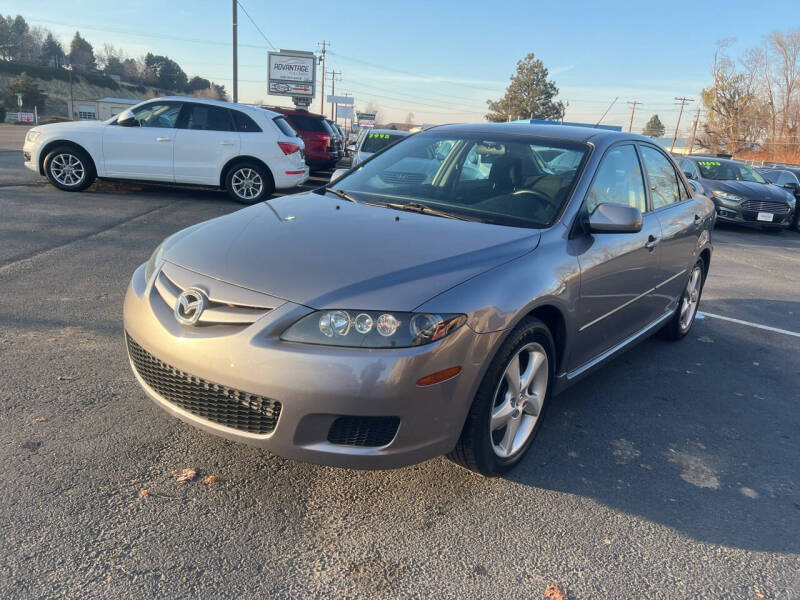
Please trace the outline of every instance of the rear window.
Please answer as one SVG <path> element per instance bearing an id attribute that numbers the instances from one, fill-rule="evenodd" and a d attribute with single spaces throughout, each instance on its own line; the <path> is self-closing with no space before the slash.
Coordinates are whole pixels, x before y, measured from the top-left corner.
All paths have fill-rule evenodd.
<path id="1" fill-rule="evenodd" d="M 284 117 L 275 117 L 273 120 L 283 134 L 292 137 L 297 137 L 297 133 L 295 130 Z"/>
<path id="2" fill-rule="evenodd" d="M 309 131 L 329 134 L 331 133 L 330 129 L 322 119 L 303 115 L 290 115 L 286 118 L 294 127 L 296 130 L 303 131 Z"/>
<path id="3" fill-rule="evenodd" d="M 407 136 L 385 133 L 376 133 L 370 132 L 366 137 L 361 148 L 361 152 L 375 153 Z"/>
<path id="4" fill-rule="evenodd" d="M 242 132 L 262 132 L 261 128 L 255 123 L 251 117 L 237 110 L 232 110 L 232 112 L 237 131 Z"/>

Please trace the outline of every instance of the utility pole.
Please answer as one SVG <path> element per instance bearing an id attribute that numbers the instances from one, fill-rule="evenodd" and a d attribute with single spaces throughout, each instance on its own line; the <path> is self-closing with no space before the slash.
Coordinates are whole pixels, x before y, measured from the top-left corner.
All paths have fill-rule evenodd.
<path id="1" fill-rule="evenodd" d="M 325 65 L 326 45 L 331 43 L 323 39 L 322 46 L 321 56 L 322 74 L 322 83 L 320 105 L 320 113 L 324 115 L 324 104 L 325 76 Z"/>
<path id="2" fill-rule="evenodd" d="M 685 97 L 675 98 L 675 100 L 681 101 L 681 105 L 677 122 L 674 134 L 670 151 L 673 152 L 676 141 L 683 110 L 686 103 L 695 101 L 693 99 Z"/>
<path id="3" fill-rule="evenodd" d="M 337 76 L 339 77 L 338 80 L 341 80 L 341 76 L 342 72 L 333 70 L 330 72 L 331 78 L 331 95 L 335 97 L 335 83 L 337 80 Z M 335 111 L 335 103 L 331 103 L 331 119 L 336 122 Z"/>
<path id="4" fill-rule="evenodd" d="M 66 68 L 69 72 L 69 84 L 70 106 L 70 112 L 69 116 L 70 120 L 74 120 L 74 109 L 73 86 L 73 67 L 71 63 L 66 66 Z"/>
<path id="5" fill-rule="evenodd" d="M 632 130 L 632 125 L 636 108 L 637 106 L 641 104 L 641 102 L 637 100 L 633 100 L 635 101 L 631 101 L 627 102 L 627 104 L 632 105 L 632 110 L 629 125 L 629 132 L 633 131 Z"/>
<path id="6" fill-rule="evenodd" d="M 233 60 L 233 102 L 238 103 L 238 31 L 238 22 L 237 8 L 238 0 L 232 0 L 232 24 Z"/>
<path id="7" fill-rule="evenodd" d="M 699 119 L 701 110 L 701 106 L 698 106 L 696 113 L 692 134 L 689 147 L 688 154 L 691 155 L 696 137 L 696 133 L 699 122 Z"/>

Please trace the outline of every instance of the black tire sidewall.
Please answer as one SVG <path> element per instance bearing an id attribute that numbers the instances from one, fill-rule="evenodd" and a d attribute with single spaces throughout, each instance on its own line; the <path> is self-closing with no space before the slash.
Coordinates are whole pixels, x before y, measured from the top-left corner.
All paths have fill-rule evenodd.
<path id="1" fill-rule="evenodd" d="M 60 146 L 49 151 L 45 158 L 44 165 L 45 174 L 50 183 L 55 187 L 64 191 L 81 191 L 87 188 L 93 181 L 95 177 L 94 165 L 89 156 L 83 151 L 74 147 L 68 146 Z M 77 158 L 82 164 L 84 168 L 84 174 L 83 178 L 78 184 L 72 185 L 66 185 L 61 183 L 55 179 L 51 172 L 51 164 L 55 157 L 61 154 L 69 154 Z"/>
<path id="2" fill-rule="evenodd" d="M 255 204 L 271 197 L 274 192 L 274 182 L 271 173 L 260 164 L 252 162 L 242 162 L 234 165 L 228 170 L 225 180 L 225 185 L 228 195 L 235 200 L 243 204 Z M 233 189 L 232 180 L 235 173 L 244 168 L 248 168 L 257 172 L 260 176 L 263 182 L 263 187 L 261 193 L 256 197 L 252 199 L 240 198 Z"/>
<path id="3" fill-rule="evenodd" d="M 511 469 L 523 459 L 540 430 L 551 395 L 555 374 L 555 347 L 552 336 L 546 325 L 537 319 L 528 319 L 515 328 L 497 352 L 481 383 L 473 402 L 468 426 L 472 428 L 470 435 L 473 444 L 474 455 L 480 471 L 486 475 L 499 475 Z M 548 360 L 548 384 L 540 415 L 526 443 L 514 456 L 507 458 L 498 457 L 492 448 L 489 429 L 490 416 L 496 390 L 508 362 L 521 347 L 532 342 L 539 343 L 545 350 Z"/>

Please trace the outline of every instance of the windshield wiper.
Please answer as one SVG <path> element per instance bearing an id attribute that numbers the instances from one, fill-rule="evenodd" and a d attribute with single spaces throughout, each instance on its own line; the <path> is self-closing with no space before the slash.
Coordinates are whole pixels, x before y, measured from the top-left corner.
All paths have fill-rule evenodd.
<path id="1" fill-rule="evenodd" d="M 323 196 L 326 192 L 330 192 L 347 201 L 354 203 L 358 203 L 360 202 L 345 192 L 340 190 L 323 186 L 313 191 Z"/>
<path id="2" fill-rule="evenodd" d="M 394 203 L 390 202 L 385 204 L 385 206 L 394 209 L 441 217 L 465 221 L 469 221 L 470 219 L 456 214 L 432 208 L 419 202 L 401 203 Z"/>

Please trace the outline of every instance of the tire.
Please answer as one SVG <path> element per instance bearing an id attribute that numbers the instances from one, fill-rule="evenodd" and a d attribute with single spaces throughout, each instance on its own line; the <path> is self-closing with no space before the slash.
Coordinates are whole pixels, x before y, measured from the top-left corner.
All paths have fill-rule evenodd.
<path id="1" fill-rule="evenodd" d="M 92 184 L 96 176 L 94 164 L 86 152 L 73 146 L 64 145 L 56 147 L 50 151 L 45 158 L 44 165 L 45 174 L 52 185 L 60 190 L 73 192 L 82 191 Z"/>
<path id="2" fill-rule="evenodd" d="M 659 333 L 662 338 L 669 340 L 676 341 L 681 339 L 687 335 L 691 328 L 696 316 L 699 305 L 706 276 L 706 265 L 701 257 L 690 270 L 686 285 L 674 313 L 672 317 L 665 327 L 661 329 Z M 691 313 L 687 318 L 682 318 L 683 308 L 686 302 L 689 302 L 690 289 L 696 273 L 697 273 L 699 289 L 696 289 L 696 296 L 692 306 L 688 307 Z"/>
<path id="3" fill-rule="evenodd" d="M 225 187 L 229 196 L 238 202 L 245 204 L 253 204 L 268 199 L 274 192 L 274 183 L 271 173 L 261 164 L 251 161 L 242 161 L 229 168 L 225 180 Z"/>
<path id="4" fill-rule="evenodd" d="M 527 453 L 541 426 L 551 393 L 555 370 L 555 347 L 551 333 L 543 322 L 534 318 L 528 318 L 518 325 L 499 349 L 485 375 L 474 398 L 460 437 L 453 451 L 447 455 L 450 460 L 468 469 L 488 477 L 501 475 L 516 466 Z M 524 401 L 522 395 L 514 397 L 505 373 L 514 373 L 513 362 L 516 356 L 520 378 L 523 382 L 533 359 L 538 362 L 538 367 L 534 366 L 529 385 L 523 387 Z M 505 443 L 510 438 L 508 429 L 514 421 L 516 434 L 511 444 Z M 493 423 L 492 414 L 497 416 Z M 535 391 L 535 396 L 528 392 Z"/>

